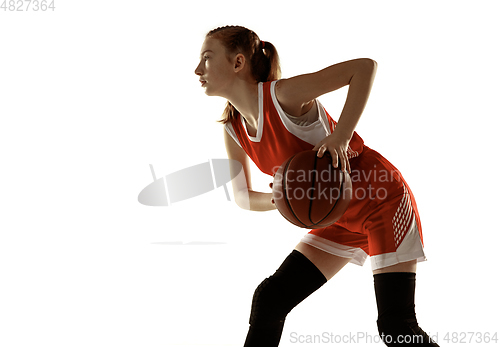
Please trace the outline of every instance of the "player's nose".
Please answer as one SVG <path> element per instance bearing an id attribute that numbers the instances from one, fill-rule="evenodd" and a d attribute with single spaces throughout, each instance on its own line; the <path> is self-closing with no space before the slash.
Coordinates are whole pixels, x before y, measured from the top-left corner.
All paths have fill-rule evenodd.
<path id="1" fill-rule="evenodd" d="M 194 71 L 194 72 L 196 75 L 201 76 L 203 72 L 202 73 L 201 65 L 201 61 L 199 64 Z"/>

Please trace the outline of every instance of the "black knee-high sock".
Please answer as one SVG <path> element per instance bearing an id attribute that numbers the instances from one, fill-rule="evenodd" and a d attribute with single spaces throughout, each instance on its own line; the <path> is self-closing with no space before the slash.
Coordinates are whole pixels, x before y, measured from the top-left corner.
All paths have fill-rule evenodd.
<path id="1" fill-rule="evenodd" d="M 297 305 L 312 293 L 322 286 L 327 281 L 325 277 L 321 272 L 309 259 L 295 249 L 272 276 L 264 280 L 257 288 L 254 294 L 250 319 L 250 326 L 245 343 L 244 347 L 274 347 L 278 346 L 282 332 L 286 315 Z"/>
<path id="2" fill-rule="evenodd" d="M 375 292 L 376 296 L 378 312 L 378 318 L 377 323 L 381 337 L 387 346 L 417 346 L 421 347 L 426 346 L 439 347 L 418 325 L 415 312 L 415 289 L 416 277 L 415 273 L 400 272 L 402 273 L 386 273 L 374 275 Z"/>

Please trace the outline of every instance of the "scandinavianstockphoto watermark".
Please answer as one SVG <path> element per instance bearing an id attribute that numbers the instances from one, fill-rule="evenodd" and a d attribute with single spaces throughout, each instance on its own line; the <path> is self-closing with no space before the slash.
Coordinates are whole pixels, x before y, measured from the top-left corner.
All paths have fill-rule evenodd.
<path id="1" fill-rule="evenodd" d="M 318 334 L 300 334 L 296 332 L 290 332 L 289 342 L 293 344 L 378 344 L 385 345 L 385 343 L 397 343 L 416 344 L 428 342 L 433 342 L 438 343 L 443 342 L 457 344 L 499 344 L 498 332 L 452 332 L 429 334 L 428 338 L 433 341 L 425 341 L 425 337 L 417 335 L 403 335 L 393 336 L 381 334 L 372 334 L 365 332 L 360 332 L 344 334 L 337 334 L 330 332 L 325 332 Z"/>
<path id="2" fill-rule="evenodd" d="M 227 201 L 231 201 L 228 189 L 226 185 L 242 173 L 242 165 L 238 161 L 229 159 L 210 159 L 208 161 L 179 170 L 163 177 L 157 178 L 152 164 L 149 164 L 153 179 L 139 194 L 138 201 L 142 204 L 148 206 L 170 206 L 175 203 L 190 199 L 218 188 L 223 187 Z M 354 188 L 340 191 L 339 188 L 328 186 L 327 182 L 335 179 L 333 170 L 318 171 L 314 170 L 288 170 L 287 179 L 289 183 L 297 182 L 298 183 L 311 181 L 315 179 L 326 184 L 310 188 L 296 188 L 292 190 L 284 189 L 289 199 L 302 199 L 311 197 L 312 189 L 316 189 L 314 196 L 322 200 L 330 202 L 339 198 L 341 194 L 349 195 L 359 200 L 368 199 L 375 199 L 384 200 L 389 195 L 385 186 L 374 183 L 401 182 L 401 177 L 398 171 L 384 170 L 377 170 L 375 165 L 372 170 L 352 170 L 350 175 Z M 359 187 L 355 182 L 370 182 L 369 186 Z M 274 181 L 280 179 L 275 174 Z"/>
<path id="3" fill-rule="evenodd" d="M 239 161 L 228 159 L 211 159 L 204 162 L 170 173 L 163 177 L 157 177 L 152 164 L 149 165 L 153 181 L 148 183 L 138 194 L 138 203 L 147 206 L 170 206 L 179 202 L 190 199 L 222 187 L 224 190 L 227 201 L 231 201 L 229 192 L 226 185 L 233 180 L 240 181 L 236 186 L 244 186 L 245 179 L 243 168 Z M 387 196 L 386 188 L 380 187 L 376 188 L 370 185 L 353 189 L 341 189 L 329 186 L 326 183 L 320 186 L 316 185 L 314 195 L 310 188 L 304 189 L 297 188 L 292 191 L 286 191 L 289 199 L 304 199 L 313 196 L 320 201 L 331 202 L 338 199 L 341 193 L 360 200 L 365 199 L 377 199 L 384 200 Z M 375 171 L 358 171 L 353 170 L 350 175 L 353 183 L 363 180 L 373 182 L 385 182 L 398 180 L 399 172 Z M 295 171 L 294 179 L 298 182 L 305 180 L 312 180 L 312 176 L 326 182 L 330 179 L 327 175 L 339 174 L 338 170 L 327 170 L 323 172 L 316 172 L 314 170 Z M 190 242 L 178 241 L 171 241 L 167 242 L 156 242 L 152 244 L 175 246 L 192 246 L 225 244 L 225 242 L 197 241 Z"/>

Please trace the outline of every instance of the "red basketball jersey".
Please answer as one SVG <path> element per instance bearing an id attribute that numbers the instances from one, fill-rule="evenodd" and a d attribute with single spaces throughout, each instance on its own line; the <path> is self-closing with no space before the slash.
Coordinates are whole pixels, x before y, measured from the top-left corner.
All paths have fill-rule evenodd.
<path id="1" fill-rule="evenodd" d="M 312 230 L 300 241 L 337 256 L 352 258 L 351 262 L 362 265 L 367 255 L 371 256 L 373 269 L 377 269 L 413 259 L 424 260 L 422 230 L 416 203 L 412 193 L 399 171 L 390 162 L 377 152 L 367 147 L 357 133 L 354 133 L 348 147 L 348 156 L 350 160 L 353 195 L 347 210 L 336 223 L 327 227 Z M 317 99 L 314 107 L 318 108 L 319 119 L 313 123 L 305 126 L 296 125 L 284 112 L 276 99 L 275 90 L 276 81 L 259 84 L 259 117 L 256 137 L 249 136 L 244 120 L 239 114 L 234 122 L 225 124 L 226 130 L 245 151 L 261 171 L 272 176 L 285 160 L 303 150 L 309 150 L 333 131 L 336 124 Z"/>
<path id="2" fill-rule="evenodd" d="M 313 123 L 302 127 L 292 122 L 280 106 L 275 93 L 275 86 L 277 81 L 272 81 L 258 84 L 259 99 L 259 114 L 257 134 L 254 138 L 248 134 L 244 119 L 238 114 L 236 120 L 226 124 L 225 128 L 232 137 L 245 151 L 260 170 L 266 174 L 273 175 L 284 161 L 293 155 L 301 151 L 313 149 L 316 144 L 322 140 L 333 131 L 337 123 L 332 118 L 316 98 L 314 107 L 318 108 L 319 119 Z M 348 147 L 348 159 L 356 157 L 363 151 L 364 143 L 360 136 L 355 131 Z"/>

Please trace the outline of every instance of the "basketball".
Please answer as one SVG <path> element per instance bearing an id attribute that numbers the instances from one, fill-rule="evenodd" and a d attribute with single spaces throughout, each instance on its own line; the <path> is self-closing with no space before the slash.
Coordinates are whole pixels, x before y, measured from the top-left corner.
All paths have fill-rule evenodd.
<path id="1" fill-rule="evenodd" d="M 287 160 L 281 165 L 274 175 L 272 192 L 275 205 L 279 211 L 289 222 L 303 228 L 314 229 L 328 226 L 339 220 L 347 208 L 352 196 L 352 185 L 350 176 L 347 172 L 343 172 L 338 168 L 333 168 L 332 159 L 328 151 L 321 158 L 317 157 L 317 151 L 308 150 L 298 153 Z"/>

